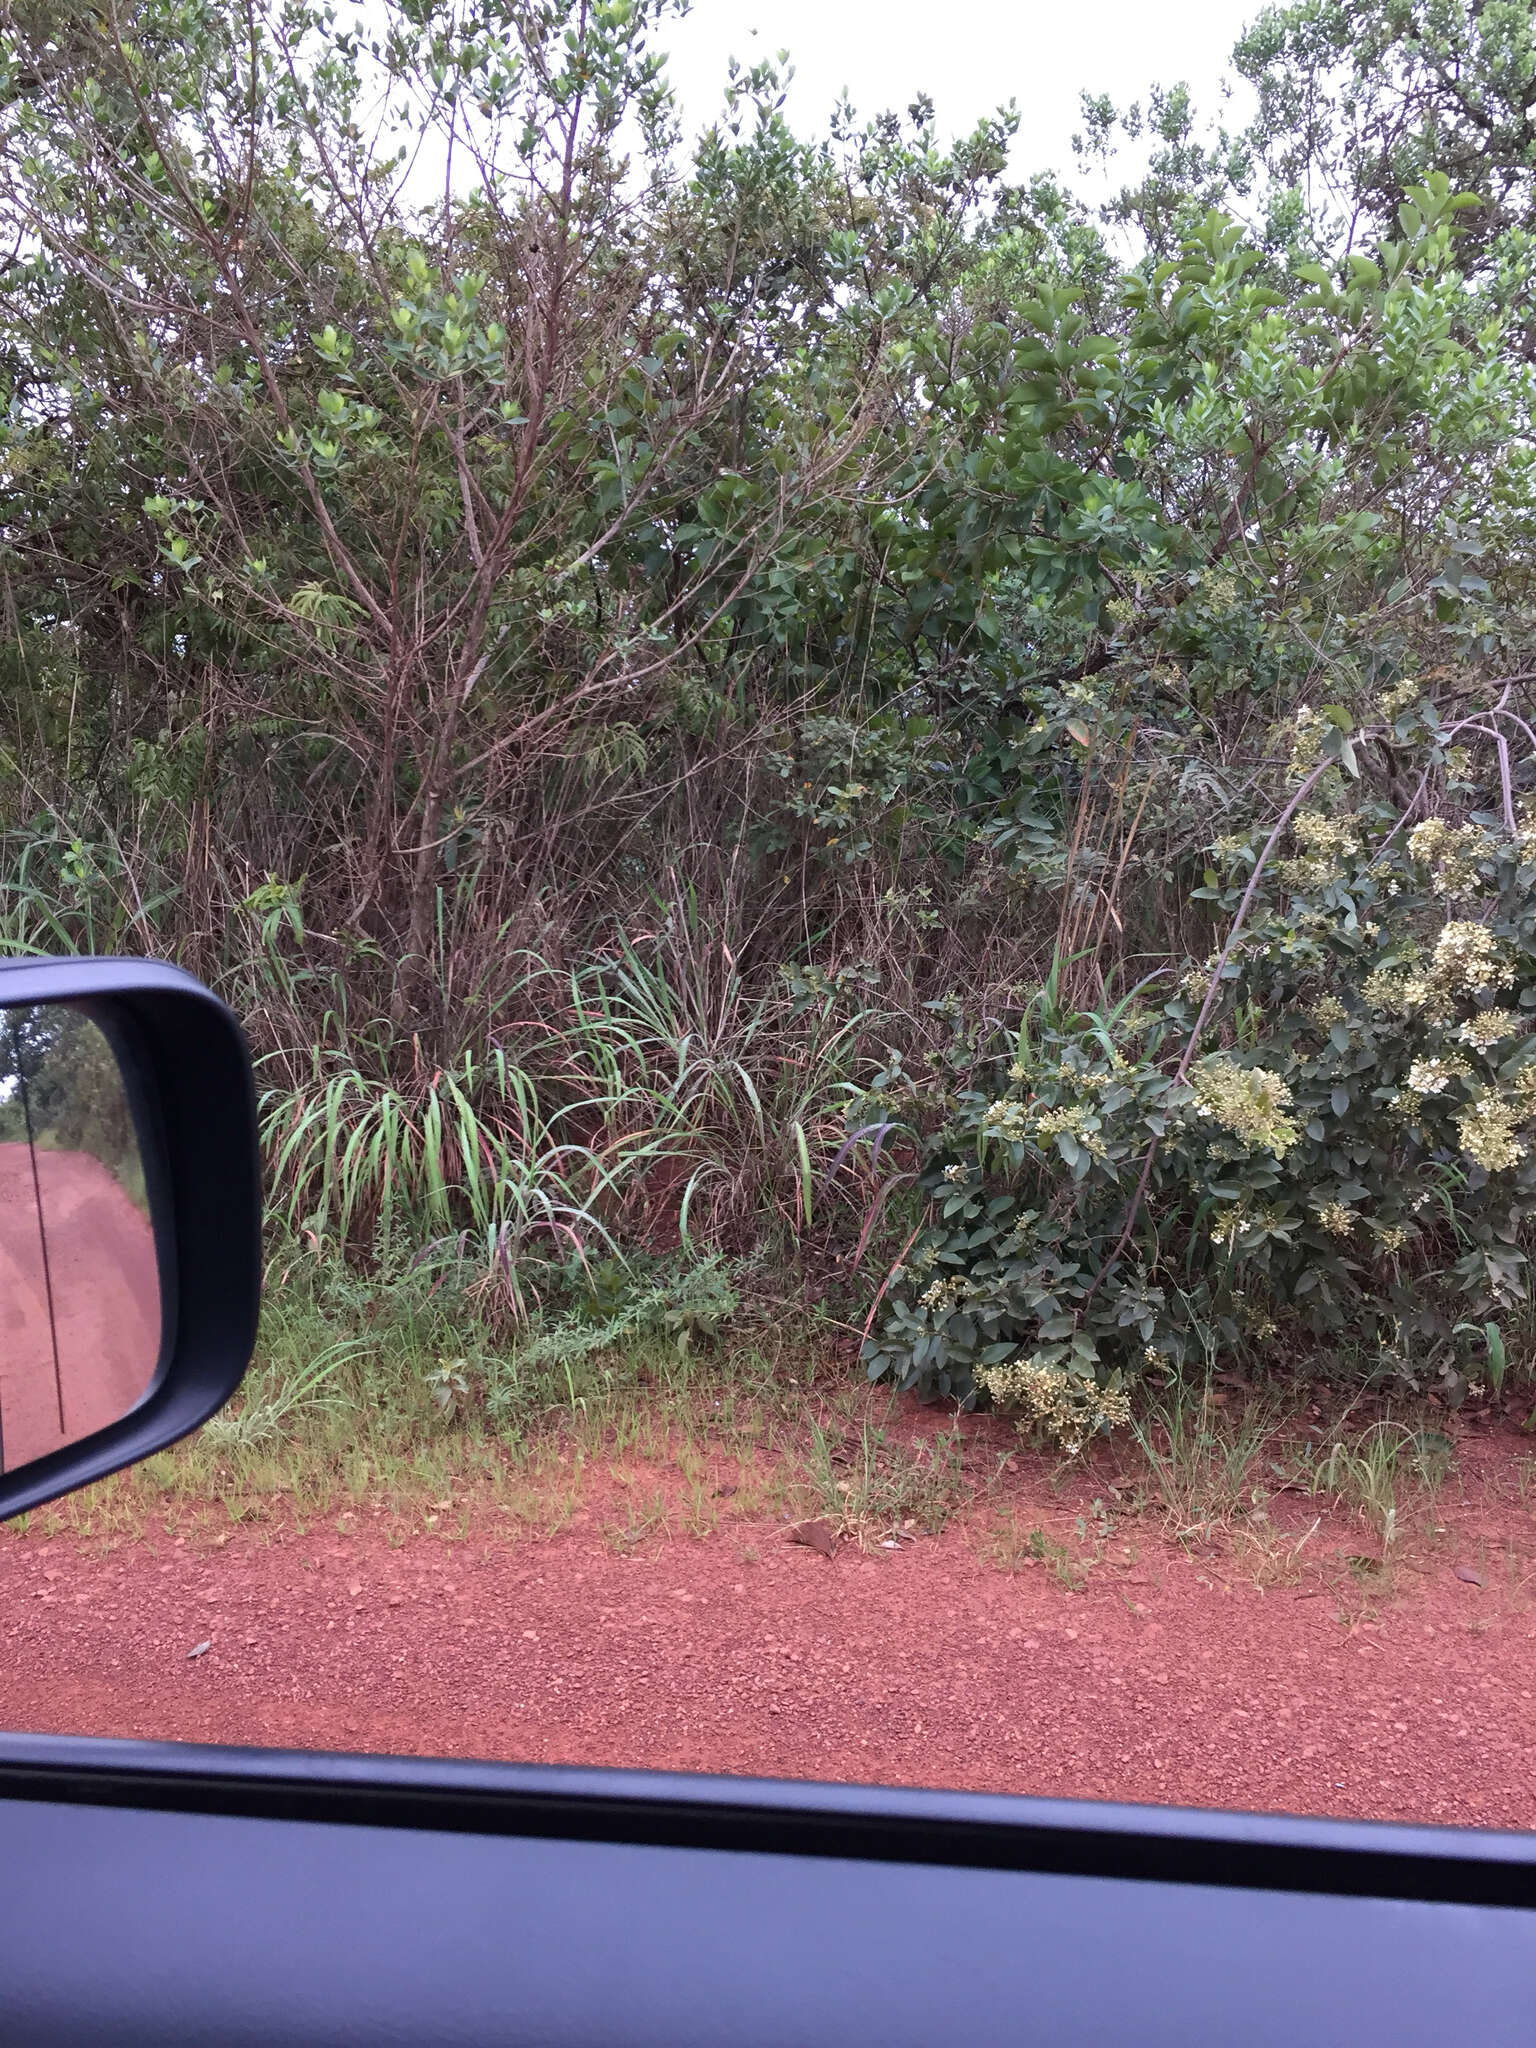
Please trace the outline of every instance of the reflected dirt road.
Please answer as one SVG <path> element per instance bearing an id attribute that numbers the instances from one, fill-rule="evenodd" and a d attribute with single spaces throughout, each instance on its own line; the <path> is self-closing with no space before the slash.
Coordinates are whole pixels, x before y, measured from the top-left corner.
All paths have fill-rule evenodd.
<path id="1" fill-rule="evenodd" d="M 151 1225 L 100 1161 L 87 1153 L 38 1150 L 36 1161 L 46 1223 L 59 1363 L 56 1375 L 29 1149 L 25 1143 L 0 1143 L 0 1449 L 8 1471 L 91 1433 L 124 1414 L 143 1394 L 153 1373 L 160 1342 L 159 1292 Z"/>

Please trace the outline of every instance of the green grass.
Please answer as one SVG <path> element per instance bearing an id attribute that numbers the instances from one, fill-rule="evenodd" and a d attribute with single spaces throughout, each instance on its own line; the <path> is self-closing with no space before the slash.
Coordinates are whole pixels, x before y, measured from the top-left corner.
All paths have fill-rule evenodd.
<path id="1" fill-rule="evenodd" d="M 1041 1566 L 1062 1589 L 1075 1593 L 1083 1591 L 1088 1583 L 1088 1574 L 1098 1557 L 1074 1554 L 1065 1543 L 1049 1535 L 1039 1523 L 1027 1523 L 1012 1515 L 1002 1515 L 981 1540 L 981 1553 L 1000 1570 L 1010 1573 Z"/>
<path id="2" fill-rule="evenodd" d="M 1282 1430 L 1282 1411 L 1274 1399 L 1256 1395 L 1228 1408 L 1225 1394 L 1208 1380 L 1202 1384 L 1179 1383 L 1152 1399 L 1133 1417 L 1132 1428 L 1146 1487 L 1166 1516 L 1177 1539 L 1201 1539 L 1252 1511 L 1274 1481 L 1264 1465 Z"/>
<path id="3" fill-rule="evenodd" d="M 1365 1523 L 1385 1554 L 1401 1538 L 1410 1519 L 1432 1516 L 1438 1492 L 1454 1466 L 1454 1446 L 1430 1410 L 1413 1417 L 1363 1412 L 1358 1395 L 1327 1423 L 1304 1424 L 1294 1408 L 1272 1391 L 1220 1389 L 1210 1382 L 1177 1384 L 1146 1404 L 1133 1419 L 1132 1431 L 1139 1455 L 1132 1480 L 1163 1513 L 1176 1539 L 1203 1541 L 1240 1530 L 1268 1553 L 1287 1544 L 1272 1532 L 1272 1506 L 1278 1494 L 1304 1495 Z"/>
<path id="4" fill-rule="evenodd" d="M 388 1282 L 358 1278 L 338 1263 L 300 1250 L 271 1264 L 256 1355 L 239 1394 L 184 1443 L 43 1513 L 46 1522 L 90 1535 L 138 1532 L 159 1516 L 208 1515 L 225 1526 L 289 1515 L 305 1520 L 376 1511 L 426 1526 L 442 1504 L 472 1500 L 509 1518 L 509 1529 L 545 1532 L 569 1519 L 578 1475 L 665 1467 L 669 1530 L 702 1533 L 719 1521 L 711 1462 L 797 1464 L 809 1407 L 835 1425 L 862 1390 L 828 1356 L 837 1331 L 813 1310 L 760 1304 L 738 1316 L 734 1283 L 718 1261 L 658 1264 L 645 1272 L 597 1273 L 599 1293 L 569 1289 L 565 1307 L 509 1332 L 459 1269 L 403 1268 Z M 736 1512 L 768 1498 L 756 1478 L 733 1487 Z M 782 1478 L 774 1504 L 787 1500 L 792 1485 Z"/>
<path id="5" fill-rule="evenodd" d="M 843 1107 L 870 1066 L 876 1016 L 827 1002 L 807 1012 L 778 984 L 750 987 L 729 952 L 686 901 L 670 906 L 664 932 L 642 946 L 619 929 L 608 956 L 564 975 L 530 954 L 502 991 L 487 1042 L 438 1065 L 423 1060 L 419 1045 L 355 1033 L 340 1007 L 330 1014 L 326 1043 L 271 1053 L 261 1062 L 263 1136 L 277 1222 L 294 1239 L 388 1261 L 400 1247 L 473 1267 L 484 1305 L 512 1327 L 529 1325 L 545 1308 L 550 1273 L 664 1242 L 698 1253 L 729 1241 L 791 1241 L 814 1229 L 829 1184 L 856 1228 L 869 1179 L 862 1151 L 848 1145 Z"/>
<path id="6" fill-rule="evenodd" d="M 833 1428 L 813 1418 L 808 1425 L 809 1445 L 804 1464 L 809 1508 L 865 1547 L 878 1543 L 887 1545 L 938 1531 L 977 1494 L 977 1481 L 967 1472 L 964 1444 L 958 1420 L 946 1431 L 904 1442 L 889 1431 L 897 1403 L 889 1397 L 884 1403 L 885 1427 L 866 1411 L 853 1427 Z"/>
<path id="7" fill-rule="evenodd" d="M 1414 1425 L 1387 1415 L 1354 1427 L 1347 1415 L 1328 1430 L 1317 1443 L 1304 1446 L 1295 1461 L 1297 1476 L 1304 1479 L 1312 1493 L 1364 1519 L 1386 1552 L 1401 1536 L 1404 1513 L 1410 1509 L 1430 1510 L 1453 1464 L 1454 1446 L 1444 1432 L 1425 1424 Z"/>

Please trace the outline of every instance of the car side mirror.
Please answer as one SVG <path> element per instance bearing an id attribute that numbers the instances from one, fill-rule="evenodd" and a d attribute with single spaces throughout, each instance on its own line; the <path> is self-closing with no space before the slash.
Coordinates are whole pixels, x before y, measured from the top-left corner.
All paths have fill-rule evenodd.
<path id="1" fill-rule="evenodd" d="M 220 1407 L 238 1385 L 253 1349 L 260 1290 L 260 1177 L 252 1067 L 232 1013 L 192 977 L 172 967 L 136 960 L 28 960 L 0 963 L 0 1519 L 27 1510 L 151 1455 L 191 1431 Z"/>

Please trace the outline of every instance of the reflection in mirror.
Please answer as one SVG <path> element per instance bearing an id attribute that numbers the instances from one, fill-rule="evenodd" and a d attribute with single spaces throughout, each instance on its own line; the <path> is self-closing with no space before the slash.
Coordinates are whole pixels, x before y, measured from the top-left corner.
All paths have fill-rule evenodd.
<path id="1" fill-rule="evenodd" d="M 160 1349 L 160 1298 L 155 1245 L 135 1124 L 116 1057 L 99 1026 L 73 1005 L 0 1007 L 0 1471 L 7 1472 L 99 1430 L 132 1409 L 150 1385 Z"/>

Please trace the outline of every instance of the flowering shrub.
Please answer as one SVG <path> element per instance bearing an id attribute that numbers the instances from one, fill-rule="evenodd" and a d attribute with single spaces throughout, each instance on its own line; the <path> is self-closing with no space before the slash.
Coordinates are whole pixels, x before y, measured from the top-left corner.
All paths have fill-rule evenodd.
<path id="1" fill-rule="evenodd" d="M 1160 1009 L 1145 990 L 1110 1015 L 1068 1015 L 1042 993 L 1010 1041 L 979 1064 L 924 1147 L 931 1217 L 892 1283 L 884 1322 L 864 1348 L 870 1376 L 970 1400 L 987 1393 L 1072 1450 L 1121 1416 L 1133 1380 L 1223 1351 L 1259 1353 L 1299 1368 L 1345 1341 L 1376 1367 L 1460 1397 L 1456 1324 L 1506 1312 L 1526 1295 L 1525 1232 L 1536 1206 L 1536 798 L 1412 824 L 1331 769 L 1262 869 L 1260 838 L 1218 840 L 1201 890 L 1231 934 L 1225 953 L 1187 968 Z M 1456 768 L 1428 705 L 1402 711 L 1392 738 L 1418 742 L 1433 766 Z M 1303 717 L 1293 773 L 1312 768 Z M 1441 788 L 1476 803 L 1451 773 Z"/>

